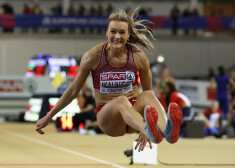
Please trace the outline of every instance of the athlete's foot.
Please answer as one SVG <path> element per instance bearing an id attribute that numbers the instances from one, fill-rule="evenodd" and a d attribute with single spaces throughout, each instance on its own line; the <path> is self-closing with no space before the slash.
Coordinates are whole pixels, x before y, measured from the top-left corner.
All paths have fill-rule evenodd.
<path id="1" fill-rule="evenodd" d="M 145 127 L 148 136 L 150 140 L 154 143 L 160 143 L 162 140 L 162 135 L 157 126 L 158 116 L 157 110 L 151 105 L 147 105 L 146 107 L 145 105 L 144 114 L 144 119 L 146 123 L 146 129 Z"/>
<path id="2" fill-rule="evenodd" d="M 165 131 L 166 140 L 170 143 L 176 143 L 178 141 L 180 128 L 183 119 L 183 115 L 181 109 L 177 103 L 170 103 L 170 104 L 168 108 L 167 118 L 167 122 L 165 126 L 164 133 Z"/>

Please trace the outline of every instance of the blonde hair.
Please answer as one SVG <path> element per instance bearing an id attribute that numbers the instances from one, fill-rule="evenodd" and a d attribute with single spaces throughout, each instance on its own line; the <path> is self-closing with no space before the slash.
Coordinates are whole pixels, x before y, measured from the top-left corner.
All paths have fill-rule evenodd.
<path id="1" fill-rule="evenodd" d="M 132 12 L 126 12 L 122 9 L 121 8 L 118 12 L 110 14 L 108 22 L 108 26 L 111 21 L 119 21 L 128 23 L 128 27 L 130 35 L 128 41 L 129 42 L 135 44 L 137 44 L 143 47 L 148 49 L 149 51 L 154 50 L 155 50 L 155 48 L 154 46 L 145 34 L 145 33 L 149 34 L 155 41 L 155 39 L 152 34 L 148 27 L 144 24 L 149 23 L 150 23 L 150 21 L 145 19 L 135 21 L 134 18 L 135 12 L 139 9 L 137 8 Z M 139 27 L 138 29 L 135 27 Z"/>

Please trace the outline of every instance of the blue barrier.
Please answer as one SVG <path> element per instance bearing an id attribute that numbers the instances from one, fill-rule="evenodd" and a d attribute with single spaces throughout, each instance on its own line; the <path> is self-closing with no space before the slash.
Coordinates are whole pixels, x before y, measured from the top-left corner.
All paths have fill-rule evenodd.
<path id="1" fill-rule="evenodd" d="M 67 15 L 0 15 L 0 27 L 8 27 L 15 28 L 13 27 L 26 28 L 106 28 L 107 24 L 108 16 L 79 16 L 73 15 L 75 16 Z M 235 30 L 235 17 L 190 17 L 186 18 L 180 17 L 178 21 L 178 28 L 187 29 L 199 29 L 220 30 Z M 153 29 L 169 29 L 173 27 L 173 22 L 171 18 L 167 16 L 154 16 L 152 17 L 143 17 L 143 19 L 148 19 L 154 23 L 153 25 L 148 25 Z"/>

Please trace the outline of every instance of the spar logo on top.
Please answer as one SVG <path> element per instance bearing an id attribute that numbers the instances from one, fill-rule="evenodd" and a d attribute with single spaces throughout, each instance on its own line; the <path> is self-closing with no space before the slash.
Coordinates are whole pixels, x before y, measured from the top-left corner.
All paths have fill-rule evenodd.
<path id="1" fill-rule="evenodd" d="M 120 93 L 127 92 L 132 90 L 132 84 L 135 80 L 135 76 L 134 72 L 126 71 L 128 72 L 110 72 L 106 73 L 106 72 L 100 74 L 100 92 L 103 93 Z"/>

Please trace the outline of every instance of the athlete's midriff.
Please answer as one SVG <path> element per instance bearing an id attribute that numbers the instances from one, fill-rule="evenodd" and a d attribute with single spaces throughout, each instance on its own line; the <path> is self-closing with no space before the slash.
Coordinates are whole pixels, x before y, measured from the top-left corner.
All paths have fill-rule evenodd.
<path id="1" fill-rule="evenodd" d="M 106 104 L 108 102 L 113 99 L 118 97 L 119 96 L 123 95 L 127 97 L 127 99 L 130 99 L 138 96 L 137 87 L 137 85 L 135 85 L 131 91 L 122 93 L 115 94 L 111 93 L 100 93 L 100 90 L 96 89 L 95 90 L 95 96 L 96 106 L 98 107 L 100 105 Z"/>

